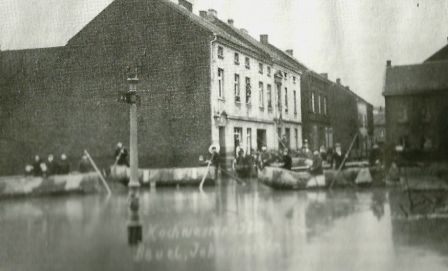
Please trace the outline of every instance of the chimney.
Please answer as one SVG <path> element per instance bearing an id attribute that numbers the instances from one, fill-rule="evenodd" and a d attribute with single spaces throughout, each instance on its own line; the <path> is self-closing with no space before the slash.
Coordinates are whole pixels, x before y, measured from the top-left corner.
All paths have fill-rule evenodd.
<path id="1" fill-rule="evenodd" d="M 178 4 L 183 7 L 187 9 L 188 11 L 192 12 L 193 8 L 192 3 L 189 2 L 185 0 L 178 0 Z"/>
<path id="2" fill-rule="evenodd" d="M 217 16 L 217 11 L 214 9 L 208 9 L 207 14 L 208 17 L 211 18 L 216 18 Z"/>
<path id="3" fill-rule="evenodd" d="M 206 18 L 207 16 L 207 11 L 203 10 L 200 10 L 199 12 L 199 16 L 202 18 Z"/>
<path id="4" fill-rule="evenodd" d="M 293 56 L 293 50 L 292 49 L 288 49 L 285 51 L 288 55 Z"/>
<path id="5" fill-rule="evenodd" d="M 386 67 L 391 67 L 391 60 L 387 60 L 386 63 Z"/>
<path id="6" fill-rule="evenodd" d="M 336 82 L 338 85 L 341 85 L 341 80 L 342 79 L 338 78 L 337 77 Z"/>
<path id="7" fill-rule="evenodd" d="M 243 28 L 241 28 L 240 31 L 246 34 L 248 34 L 248 30 Z"/>
<path id="8" fill-rule="evenodd" d="M 234 20 L 232 19 L 228 19 L 227 22 L 229 25 L 233 26 L 234 24 Z"/>
<path id="9" fill-rule="evenodd" d="M 328 73 L 321 73 L 320 75 L 326 79 L 328 79 Z"/>
<path id="10" fill-rule="evenodd" d="M 266 34 L 261 34 L 260 37 L 260 42 L 263 44 L 268 44 L 268 35 Z"/>

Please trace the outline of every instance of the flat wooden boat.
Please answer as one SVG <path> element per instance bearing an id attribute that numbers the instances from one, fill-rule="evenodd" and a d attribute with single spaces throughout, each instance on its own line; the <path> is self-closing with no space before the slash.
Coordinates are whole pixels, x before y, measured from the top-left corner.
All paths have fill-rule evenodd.
<path id="1" fill-rule="evenodd" d="M 208 167 L 189 167 L 187 168 L 170 168 L 148 169 L 139 169 L 139 182 L 143 185 L 171 186 L 182 185 L 199 185 L 204 177 L 205 176 L 204 185 L 215 185 L 214 176 L 214 167 L 206 168 Z M 111 166 L 110 172 L 108 179 L 112 181 L 120 182 L 124 184 L 128 184 L 130 173 L 130 169 L 125 166 L 120 166 Z"/>
<path id="2" fill-rule="evenodd" d="M 79 193 L 93 193 L 101 190 L 100 178 L 97 173 L 92 172 L 90 173 L 76 173 L 64 175 L 51 175 L 46 177 L 30 176 L 25 176 L 21 175 L 0 177 L 0 198 L 3 197 L 30 196 L 37 195 Z"/>

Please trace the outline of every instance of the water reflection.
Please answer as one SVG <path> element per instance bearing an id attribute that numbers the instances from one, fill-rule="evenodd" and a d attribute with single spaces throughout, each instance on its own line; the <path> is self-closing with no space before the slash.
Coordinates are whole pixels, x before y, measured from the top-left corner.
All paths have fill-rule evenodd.
<path id="1" fill-rule="evenodd" d="M 397 269 L 420 270 L 430 265 L 430 270 L 442 270 L 448 268 L 442 257 L 448 253 L 444 232 L 445 220 L 435 220 L 414 222 L 396 218 L 396 196 L 383 190 L 361 191 L 307 192 L 274 191 L 253 181 L 244 186 L 236 185 L 230 180 L 223 180 L 220 186 L 204 188 L 205 193 L 201 193 L 195 188 L 158 188 L 154 190 L 141 192 L 139 220 L 142 226 L 142 242 L 130 249 L 128 242 L 129 205 L 126 193 L 115 195 L 109 200 L 96 196 L 3 201 L 0 207 L 0 270 L 179 270 L 366 270 L 393 270 Z"/>

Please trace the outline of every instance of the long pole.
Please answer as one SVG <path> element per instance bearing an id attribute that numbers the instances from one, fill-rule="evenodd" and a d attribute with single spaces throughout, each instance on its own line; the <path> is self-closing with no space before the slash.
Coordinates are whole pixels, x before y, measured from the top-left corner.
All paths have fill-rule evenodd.
<path id="1" fill-rule="evenodd" d="M 111 195 L 111 190 L 108 185 L 106 181 L 98 168 L 90 155 L 87 151 L 88 150 L 84 150 L 85 155 L 86 155 L 89 160 L 91 164 L 92 165 L 99 176 L 101 180 L 107 191 L 107 194 L 110 195 Z"/>
<path id="2" fill-rule="evenodd" d="M 329 189 L 332 189 L 333 186 L 336 179 L 336 178 L 342 169 L 342 168 L 350 153 L 354 144 L 354 143 L 358 136 L 358 133 L 356 133 L 350 145 L 348 150 L 345 155 L 343 160 L 339 166 L 339 167 L 336 173 L 334 178 L 331 183 L 329 187 Z"/>
<path id="3" fill-rule="evenodd" d="M 138 155 L 137 132 L 137 104 L 134 103 L 130 105 L 130 179 L 129 186 L 132 187 L 136 187 L 140 186 L 138 178 Z"/>

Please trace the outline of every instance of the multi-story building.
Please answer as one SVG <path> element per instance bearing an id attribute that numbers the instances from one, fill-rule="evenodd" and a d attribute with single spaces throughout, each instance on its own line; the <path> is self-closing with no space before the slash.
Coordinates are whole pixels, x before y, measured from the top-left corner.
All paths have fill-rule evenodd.
<path id="1" fill-rule="evenodd" d="M 308 70 L 303 76 L 301 85 L 302 99 L 303 138 L 308 140 L 309 145 L 312 150 L 318 150 L 322 145 L 326 148 L 333 147 L 333 129 L 330 120 L 330 116 L 332 113 L 329 106 L 330 88 L 332 82 L 328 78 L 328 74 L 318 74 L 310 70 Z"/>
<path id="2" fill-rule="evenodd" d="M 448 45 L 447 45 L 420 64 L 397 66 L 392 66 L 391 61 L 387 61 L 386 68 L 386 77 L 384 91 L 386 110 L 386 135 L 387 143 L 392 146 L 400 145 L 404 147 L 405 152 L 414 153 L 419 153 L 423 152 L 432 154 L 427 156 L 433 159 L 446 159 L 448 156 L 448 142 L 447 138 L 448 130 L 448 118 L 445 116 L 448 109 Z M 415 157 L 423 157 L 419 155 Z"/>
<path id="3" fill-rule="evenodd" d="M 139 163 L 143 167 L 197 166 L 199 156 L 205 154 L 211 143 L 219 143 L 224 153 L 231 157 L 238 145 L 248 151 L 266 146 L 270 149 L 279 148 L 279 137 L 285 137 L 284 144 L 291 148 L 298 148 L 302 142 L 300 94 L 300 78 L 304 68 L 291 54 L 282 51 L 268 43 L 267 36 L 263 35 L 261 41 L 255 40 L 243 30 L 236 28 L 231 20 L 226 23 L 218 19 L 216 10 L 201 11 L 200 16 L 194 15 L 190 2 L 179 0 L 179 4 L 164 0 L 115 0 L 63 46 L 53 48 L 7 51 L 1 53 L 1 92 L 0 169 L 3 174 L 19 172 L 35 153 L 41 155 L 67 153 L 74 165 L 85 148 L 103 168 L 113 163 L 112 151 L 117 141 L 128 142 L 128 106 L 117 102 L 117 93 L 127 90 L 126 78 L 129 71 L 136 72 L 140 80 L 139 89 L 143 90 L 139 110 Z"/>

